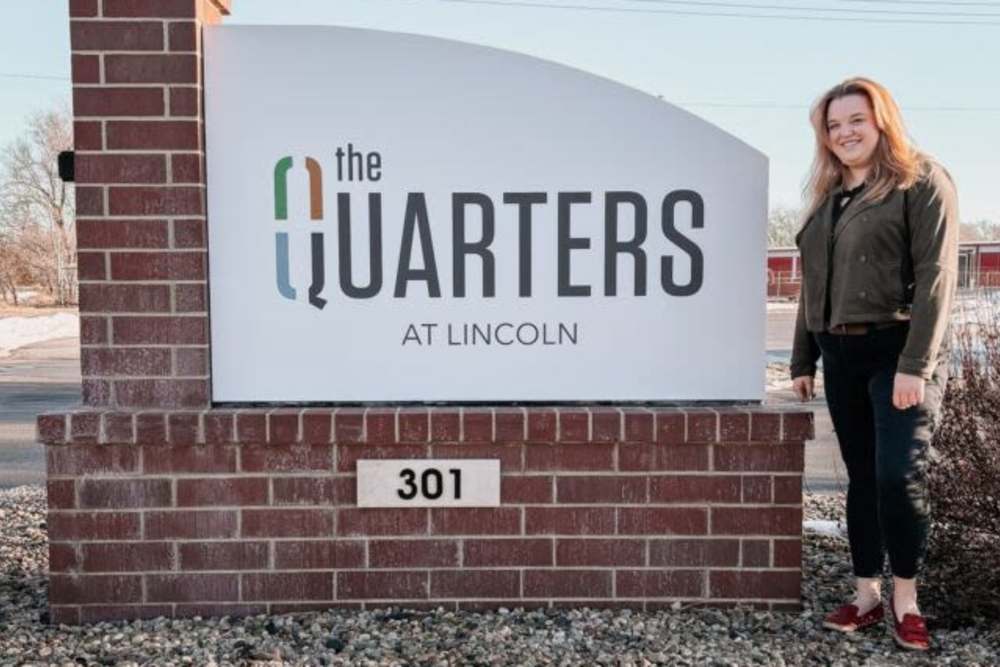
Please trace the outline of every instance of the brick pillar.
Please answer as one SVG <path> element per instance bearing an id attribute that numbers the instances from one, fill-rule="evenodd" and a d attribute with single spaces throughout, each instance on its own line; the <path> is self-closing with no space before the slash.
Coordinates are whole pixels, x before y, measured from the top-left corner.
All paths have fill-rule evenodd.
<path id="1" fill-rule="evenodd" d="M 229 10 L 230 0 L 70 0 L 74 124 L 83 403 L 94 406 L 143 407 L 204 407 L 210 403 L 204 156 L 204 123 L 202 99 L 202 25 L 218 22 Z"/>

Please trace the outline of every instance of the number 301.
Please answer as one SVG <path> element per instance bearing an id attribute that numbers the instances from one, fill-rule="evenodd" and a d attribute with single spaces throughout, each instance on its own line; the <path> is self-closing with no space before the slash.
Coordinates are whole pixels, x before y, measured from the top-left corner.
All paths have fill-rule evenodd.
<path id="1" fill-rule="evenodd" d="M 397 490 L 398 496 L 404 500 L 413 500 L 419 493 L 424 499 L 435 500 L 441 498 L 445 491 L 444 476 L 440 470 L 433 468 L 428 468 L 418 477 L 416 472 L 408 467 L 400 471 L 400 477 L 404 487 Z M 452 468 L 447 471 L 450 475 L 452 480 L 453 494 L 452 499 L 457 500 L 461 499 L 461 470 Z"/>

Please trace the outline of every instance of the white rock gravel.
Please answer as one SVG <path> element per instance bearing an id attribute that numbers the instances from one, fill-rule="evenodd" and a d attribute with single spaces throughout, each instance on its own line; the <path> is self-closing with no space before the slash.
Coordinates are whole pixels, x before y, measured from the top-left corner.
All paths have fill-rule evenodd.
<path id="1" fill-rule="evenodd" d="M 370 611 L 337 611 L 239 619 L 152 620 L 130 623 L 104 623 L 81 627 L 51 626 L 45 622 L 46 570 L 45 491 L 35 486 L 0 492 L 0 665 L 613 665 L 617 666 L 654 664 L 730 666 L 757 665 L 1000 665 L 1000 627 L 984 624 L 957 630 L 936 629 L 930 618 L 935 647 L 929 655 L 904 654 L 895 648 L 885 627 L 852 637 L 821 629 L 822 615 L 849 595 L 851 577 L 846 543 L 841 538 L 806 534 L 804 554 L 804 610 L 800 613 L 767 613 L 744 610 L 679 609 L 653 613 L 588 610 L 539 611 L 501 610 L 495 613 L 413 612 L 397 609 Z M 807 498 L 806 519 L 835 520 L 843 516 L 842 496 L 811 496 Z"/>

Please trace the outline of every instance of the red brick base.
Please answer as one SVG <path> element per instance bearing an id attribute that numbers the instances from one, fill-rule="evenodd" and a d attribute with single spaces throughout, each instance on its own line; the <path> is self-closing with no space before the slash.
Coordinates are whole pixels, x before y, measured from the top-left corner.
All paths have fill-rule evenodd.
<path id="1" fill-rule="evenodd" d="M 39 437 L 47 446 L 52 620 L 69 623 L 154 616 L 237 615 L 335 607 L 434 606 L 473 608 L 508 606 L 623 606 L 652 609 L 678 602 L 726 606 L 740 601 L 771 609 L 796 609 L 800 595 L 803 445 L 812 435 L 812 414 L 751 409 L 372 409 L 176 412 L 83 412 L 38 417 Z M 485 509 L 358 509 L 355 504 L 355 463 L 359 458 L 499 458 L 502 472 L 501 507 Z"/>

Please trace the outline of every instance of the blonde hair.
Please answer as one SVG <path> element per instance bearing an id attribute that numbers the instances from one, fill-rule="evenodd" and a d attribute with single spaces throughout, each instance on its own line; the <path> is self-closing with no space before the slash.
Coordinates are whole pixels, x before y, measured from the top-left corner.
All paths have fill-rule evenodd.
<path id="1" fill-rule="evenodd" d="M 868 185 L 860 201 L 879 201 L 895 189 L 908 189 L 920 178 L 930 160 L 929 156 L 916 149 L 908 138 L 898 105 L 885 87 L 867 78 L 853 77 L 836 85 L 821 96 L 811 108 L 810 120 L 814 130 L 816 146 L 814 159 L 804 191 L 807 202 L 805 220 L 818 210 L 830 193 L 845 180 L 846 169 L 828 146 L 827 113 L 832 101 L 850 95 L 862 95 L 868 100 L 879 135 L 867 181 Z"/>

